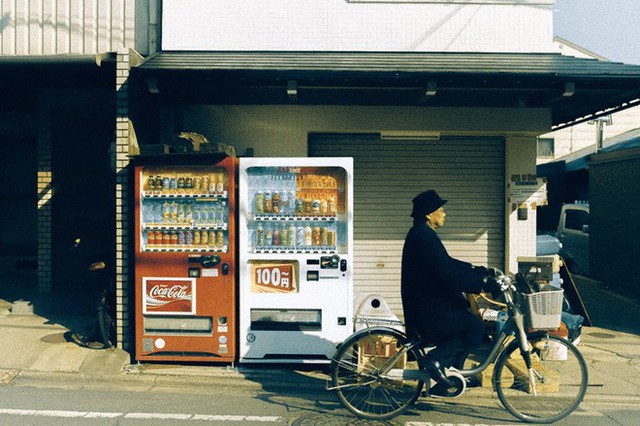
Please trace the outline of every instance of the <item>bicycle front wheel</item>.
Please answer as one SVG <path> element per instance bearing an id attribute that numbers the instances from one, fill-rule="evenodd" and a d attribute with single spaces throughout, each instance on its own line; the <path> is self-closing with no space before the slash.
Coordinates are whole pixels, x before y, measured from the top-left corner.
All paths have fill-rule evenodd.
<path id="1" fill-rule="evenodd" d="M 583 357 L 576 347 L 567 340 L 547 334 L 542 334 L 537 337 L 528 336 L 530 346 L 531 370 L 527 369 L 518 341 L 514 341 L 500 353 L 496 362 L 493 378 L 494 389 L 505 408 L 514 416 L 526 422 L 551 423 L 566 417 L 576 409 L 584 398 L 588 383 L 588 370 Z"/>
<path id="2" fill-rule="evenodd" d="M 411 348 L 395 360 L 391 359 L 409 342 L 403 334 L 393 329 L 375 328 L 358 332 L 345 341 L 338 349 L 331 365 L 332 384 L 340 400 L 349 411 L 362 418 L 378 420 L 386 420 L 401 414 L 419 397 L 424 384 L 417 374 L 405 375 L 404 370 L 418 370 L 419 353 Z"/>

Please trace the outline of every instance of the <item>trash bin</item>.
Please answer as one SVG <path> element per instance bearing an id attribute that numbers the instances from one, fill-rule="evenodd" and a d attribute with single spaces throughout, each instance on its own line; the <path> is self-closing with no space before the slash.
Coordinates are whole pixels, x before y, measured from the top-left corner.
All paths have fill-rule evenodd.
<path id="1" fill-rule="evenodd" d="M 404 332 L 404 326 L 397 316 L 393 313 L 384 299 L 380 295 L 374 294 L 365 296 L 358 306 L 354 319 L 354 327 L 355 331 L 370 327 L 379 326 L 387 326 L 398 330 Z"/>

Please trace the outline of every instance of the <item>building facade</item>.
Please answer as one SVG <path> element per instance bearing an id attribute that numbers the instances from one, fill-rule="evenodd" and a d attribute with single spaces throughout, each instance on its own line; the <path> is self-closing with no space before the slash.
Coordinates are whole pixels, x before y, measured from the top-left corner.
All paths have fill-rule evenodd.
<path id="1" fill-rule="evenodd" d="M 552 0 L 399 1 L 353 0 L 276 0 L 271 2 L 183 0 L 42 1 L 2 4 L 0 70 L 30 88 L 30 101 L 25 103 L 13 84 L 1 88 L 11 96 L 13 107 L 0 112 L 0 135 L 4 151 L 10 152 L 9 137 L 28 139 L 38 155 L 19 160 L 37 170 L 37 211 L 34 215 L 37 233 L 29 237 L 37 254 L 40 290 L 71 292 L 64 241 L 75 224 L 85 228 L 104 222 L 116 268 L 119 346 L 132 348 L 130 259 L 129 158 L 141 146 L 167 143 L 180 131 L 199 132 L 214 141 L 235 146 L 237 153 L 265 157 L 352 155 L 356 166 L 355 285 L 357 293 L 381 293 L 399 315 L 400 251 L 409 222 L 410 200 L 417 192 L 434 187 L 449 201 L 449 223 L 441 235 L 452 255 L 479 264 L 517 270 L 516 257 L 535 254 L 536 206 L 519 185 L 535 184 L 537 137 L 552 128 L 607 108 L 618 107 L 638 92 L 639 68 L 558 55 L 552 36 Z M 78 74 L 94 76 L 82 88 L 65 76 L 74 68 Z M 113 220 L 98 220 L 104 211 L 113 213 Z M 22 240 L 17 235 L 9 242 L 3 234 L 3 246 Z M 20 225 L 24 218 L 10 217 Z M 39 75 L 47 69 L 46 82 Z M 31 79 L 23 71 L 33 71 Z"/>

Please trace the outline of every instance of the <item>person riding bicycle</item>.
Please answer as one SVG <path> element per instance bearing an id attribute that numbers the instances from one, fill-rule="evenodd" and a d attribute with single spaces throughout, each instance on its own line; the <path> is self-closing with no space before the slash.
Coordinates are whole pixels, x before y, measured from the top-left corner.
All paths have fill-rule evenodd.
<path id="1" fill-rule="evenodd" d="M 462 369 L 469 352 L 481 343 L 484 336 L 484 328 L 482 320 L 468 310 L 469 304 L 462 293 L 479 293 L 484 290 L 493 293 L 499 293 L 499 286 L 493 278 L 493 270 L 456 259 L 450 256 L 435 231 L 444 225 L 446 216 L 443 205 L 448 201 L 443 199 L 433 189 L 421 193 L 412 200 L 413 206 L 412 215 L 414 222 L 405 239 L 402 255 L 401 288 L 404 316 L 407 334 L 413 337 L 419 337 L 425 344 L 437 346 L 427 356 L 426 367 L 433 379 L 447 387 L 453 386 L 444 373 L 444 369 L 452 366 L 458 369 Z"/>

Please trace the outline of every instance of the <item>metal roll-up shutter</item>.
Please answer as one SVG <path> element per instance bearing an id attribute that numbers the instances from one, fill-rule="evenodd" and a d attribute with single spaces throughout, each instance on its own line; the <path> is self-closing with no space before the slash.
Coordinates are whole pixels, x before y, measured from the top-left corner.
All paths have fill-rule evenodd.
<path id="1" fill-rule="evenodd" d="M 376 134 L 311 134 L 309 141 L 309 155 L 315 157 L 334 157 L 346 156 L 354 158 L 354 202 L 355 302 L 370 294 L 380 294 L 398 316 L 402 315 L 400 293 L 401 253 L 405 236 L 412 223 L 410 215 L 413 197 L 424 190 L 435 189 L 441 196 L 449 201 L 446 206 L 446 225 L 437 231 L 451 256 L 476 264 L 502 267 L 504 258 L 504 140 L 500 138 L 472 137 L 444 137 L 432 140 L 398 139 L 385 140 Z"/>

